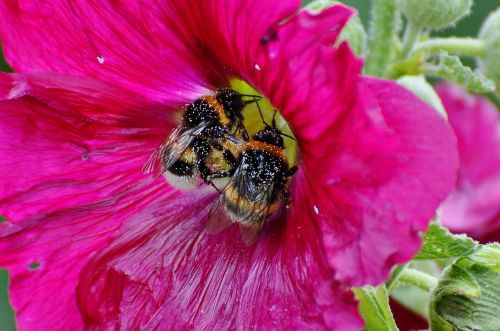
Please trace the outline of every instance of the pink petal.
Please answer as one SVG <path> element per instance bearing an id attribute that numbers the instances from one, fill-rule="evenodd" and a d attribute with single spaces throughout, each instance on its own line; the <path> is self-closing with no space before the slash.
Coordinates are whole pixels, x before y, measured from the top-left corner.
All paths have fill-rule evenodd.
<path id="1" fill-rule="evenodd" d="M 312 223 L 296 218 L 287 220 L 281 219 L 269 224 L 256 245 L 248 247 L 242 242 L 236 226 L 214 236 L 204 232 L 204 223 L 214 197 L 213 189 L 206 187 L 204 189 L 175 200 L 167 194 L 126 223 L 114 241 L 85 268 L 79 290 L 79 301 L 87 323 L 92 327 L 115 329 L 159 328 L 236 329 L 259 328 L 270 329 L 322 329 L 351 330 L 361 328 L 362 324 L 351 292 L 334 281 L 323 255 L 320 242 L 313 239 L 321 236 L 319 228 Z"/>
<path id="2" fill-rule="evenodd" d="M 309 202 L 309 215 L 302 215 L 303 222 L 316 218 L 321 221 L 328 259 L 339 280 L 354 285 L 380 282 L 387 278 L 390 269 L 394 264 L 408 261 L 420 246 L 421 242 L 417 232 L 425 230 L 437 207 L 453 186 L 457 161 L 455 141 L 449 126 L 429 107 L 407 91 L 391 83 L 359 78 L 361 63 L 344 43 L 339 48 L 325 47 L 325 43 L 333 41 L 352 13 L 347 7 L 335 6 L 316 15 L 304 11 L 272 30 L 259 53 L 254 69 L 242 75 L 266 95 L 285 117 L 298 140 L 302 162 L 301 167 L 309 182 L 313 185 L 316 198 Z M 296 182 L 292 190 L 303 191 L 305 186 Z"/>
<path id="3" fill-rule="evenodd" d="M 6 236 L 0 235 L 0 265 L 8 269 L 11 277 L 10 292 L 11 301 L 16 312 L 16 319 L 20 330 L 84 330 L 84 325 L 76 301 L 76 289 L 82 269 L 93 254 L 106 246 L 125 218 L 135 211 L 131 206 L 137 207 L 133 200 L 144 201 L 149 191 L 137 188 L 125 194 L 74 207 L 62 209 L 30 218 L 23 226 L 23 230 Z M 32 270 L 33 263 L 40 264 L 36 270 Z"/>
<path id="4" fill-rule="evenodd" d="M 150 124 L 144 116 L 138 118 L 138 112 L 148 110 L 139 105 L 143 99 L 108 85 L 70 77 L 38 75 L 13 75 L 1 74 L 0 79 L 0 152 L 0 214 L 7 217 L 8 222 L 0 223 L 0 266 L 8 268 L 12 276 L 11 295 L 20 330 L 55 330 L 70 327 L 75 330 L 84 328 L 76 305 L 75 290 L 81 269 L 93 253 L 106 245 L 125 217 L 134 211 L 130 206 L 139 207 L 133 200 L 148 202 L 144 197 L 153 194 L 156 187 L 140 172 L 147 154 L 158 142 L 159 131 L 151 123 L 162 123 L 151 110 Z M 29 266 L 36 262 L 41 265 L 37 270 L 30 270 Z M 168 118 L 163 120 L 163 126 L 171 122 Z"/>
<path id="5" fill-rule="evenodd" d="M 269 99 L 289 123 L 300 144 L 321 132 L 318 127 L 322 123 L 322 128 L 326 127 L 336 120 L 338 102 L 345 102 L 349 105 L 357 97 L 350 93 L 356 86 L 362 64 L 352 53 L 345 43 L 338 50 L 331 47 L 343 27 L 353 13 L 352 9 L 339 5 L 323 10 L 320 14 L 314 14 L 304 11 L 271 30 L 261 41 L 262 46 L 254 63 L 249 63 L 242 75 Z M 303 148 L 301 153 L 315 153 L 315 150 Z"/>
<path id="6" fill-rule="evenodd" d="M 362 79 L 359 92 L 365 100 L 363 113 L 359 105 L 343 116 L 342 121 L 330 130 L 331 142 L 324 142 L 330 149 L 330 153 L 325 152 L 322 166 L 320 159 L 305 162 L 305 171 L 316 192 L 315 208 L 323 231 L 323 239 L 329 261 L 339 280 L 354 285 L 362 285 L 368 283 L 378 283 L 386 279 L 392 266 L 408 261 L 417 251 L 422 243 L 418 233 L 425 230 L 440 202 L 453 187 L 457 158 L 454 137 L 450 127 L 439 116 L 436 112 L 405 89 L 391 82 L 374 79 Z"/>
<path id="7" fill-rule="evenodd" d="M 144 161 L 144 150 L 150 151 L 172 124 L 152 108 L 140 106 L 144 119 L 128 105 L 113 112 L 117 98 L 103 111 L 84 98 L 83 106 L 69 107 L 75 97 L 100 91 L 87 85 L 83 94 L 77 82 L 68 94 L 55 83 L 39 82 L 29 89 L 3 81 L 3 98 L 22 97 L 28 89 L 35 97 L 3 102 L 16 104 L 29 129 L 14 126 L 13 141 L 20 145 L 25 132 L 37 150 L 50 150 L 38 158 L 43 191 L 32 190 L 26 181 L 20 186 L 27 195 L 10 201 L 12 219 L 31 219 L 14 206 L 24 203 L 36 223 L 47 224 L 44 217 L 49 215 L 66 240 L 78 239 L 85 247 L 76 247 L 85 261 L 95 248 L 103 251 L 86 266 L 79 289 L 79 301 L 86 323 L 103 328 L 153 328 L 161 324 L 205 328 L 243 327 L 267 325 L 271 328 L 312 328 L 358 329 L 361 325 L 351 293 L 334 281 L 331 266 L 338 280 L 358 285 L 383 281 L 392 265 L 409 259 L 421 243 L 416 232 L 423 230 L 441 199 L 451 189 L 456 161 L 453 136 L 449 128 L 430 108 L 403 89 L 384 81 L 360 79 L 361 63 L 344 43 L 337 49 L 330 47 L 352 12 L 340 5 L 316 15 L 305 12 L 292 16 L 299 8 L 300 1 L 166 1 L 158 3 L 112 2 L 93 3 L 61 1 L 48 2 L 23 1 L 20 7 L 11 1 L 0 6 L 7 21 L 0 23 L 0 34 L 5 41 L 8 58 L 18 71 L 54 71 L 98 78 L 168 104 L 173 109 L 216 86 L 224 85 L 233 76 L 243 78 L 265 94 L 287 119 L 298 139 L 303 164 L 293 183 L 294 204 L 288 213 L 267 225 L 258 244 L 249 248 L 242 244 L 235 229 L 210 237 L 202 231 L 211 196 L 204 190 L 179 200 L 170 190 L 152 185 L 149 195 L 138 187 L 137 193 L 126 190 L 143 180 L 139 168 Z M 93 234 L 81 237 L 68 230 L 68 210 L 94 211 L 88 206 L 124 191 L 124 203 L 106 231 L 96 226 L 100 240 L 84 241 Z M 51 256 L 57 257 L 57 244 L 41 254 L 42 265 L 57 265 Z M 110 247 L 104 249 L 110 234 L 125 217 L 130 217 Z M 74 147 L 83 139 L 90 148 L 92 165 L 86 168 L 87 153 Z M 71 178 L 64 190 L 51 191 L 50 181 Z M 20 250 L 7 256 L 22 256 L 30 240 L 20 237 Z M 57 200 L 53 207 L 35 199 L 51 195 Z M 62 119 L 50 115 L 43 102 L 63 113 Z M 50 163 L 62 141 L 63 151 L 59 161 Z M 48 228 L 41 227 L 37 237 L 51 234 Z M 109 215 L 91 218 L 101 224 Z M 74 218 L 88 223 L 86 214 Z M 39 126 L 28 122 L 33 118 L 42 122 Z M 68 289 L 74 288 L 76 280 L 72 277 Z M 32 107 L 43 116 L 38 120 Z M 12 146 L 5 153 L 16 152 Z M 106 204 L 107 212 L 115 206 Z M 58 92 L 45 96 L 44 91 Z"/>
<path id="8" fill-rule="evenodd" d="M 500 116 L 494 105 L 484 98 L 471 96 L 457 86 L 449 84 L 444 84 L 438 87 L 438 92 L 448 113 L 449 120 L 457 136 L 460 161 L 459 179 L 455 190 L 448 198 L 442 206 L 442 223 L 454 231 L 460 233 L 465 232 L 481 240 L 500 240 Z"/>
<path id="9" fill-rule="evenodd" d="M 133 183 L 145 178 L 141 170 L 150 152 L 160 143 L 171 124 L 171 119 L 163 114 L 163 121 L 156 110 L 149 109 L 149 117 L 143 115 L 145 101 L 130 93 L 124 94 L 121 90 L 105 84 L 69 77 L 60 77 L 56 75 L 13 75 L 1 74 L 0 79 L 0 142 L 0 175 L 2 182 L 0 189 L 0 214 L 7 217 L 9 225 L 3 225 L 3 232 L 11 225 L 30 216 L 97 201 L 109 196 L 123 193 Z"/>
<path id="10" fill-rule="evenodd" d="M 240 68 L 241 63 L 253 62 L 258 41 L 270 27 L 291 15 L 300 5 L 300 0 L 278 1 L 238 1 L 234 0 L 141 2 L 131 0 L 90 2 L 84 1 L 55 0 L 42 2 L 30 0 L 10 0 L 0 3 L 0 35 L 7 59 L 16 71 L 49 71 L 87 76 L 102 79 L 144 94 L 155 100 L 185 102 L 215 86 L 225 85 L 231 69 Z"/>

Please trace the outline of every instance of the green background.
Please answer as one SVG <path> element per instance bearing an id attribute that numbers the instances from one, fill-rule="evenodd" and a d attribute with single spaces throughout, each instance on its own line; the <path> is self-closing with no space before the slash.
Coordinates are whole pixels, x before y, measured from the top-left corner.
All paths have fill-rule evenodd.
<path id="1" fill-rule="evenodd" d="M 500 0 L 476 0 L 473 9 L 472 14 L 468 17 L 464 19 L 454 28 L 446 29 L 434 34 L 443 35 L 472 36 L 477 35 L 482 21 L 483 21 L 488 13 L 492 11 L 500 5 Z M 7 294 L 8 277 L 6 272 L 0 269 L 0 331 L 10 331 L 15 330 L 15 325 L 11 308 L 10 307 Z M 358 9 L 360 16 L 366 27 L 370 8 L 370 1 L 364 0 L 343 1 L 343 2 Z M 0 69 L 3 71 L 9 71 L 8 67 L 0 56 Z M 473 63 L 469 60 L 469 64 Z"/>

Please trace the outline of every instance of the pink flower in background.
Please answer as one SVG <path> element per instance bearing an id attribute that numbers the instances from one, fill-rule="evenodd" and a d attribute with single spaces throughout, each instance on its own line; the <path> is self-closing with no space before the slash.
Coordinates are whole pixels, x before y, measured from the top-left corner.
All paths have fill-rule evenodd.
<path id="1" fill-rule="evenodd" d="M 448 198 L 442 206 L 442 223 L 453 231 L 459 233 L 466 233 L 475 238 L 485 242 L 490 241 L 500 241 L 500 115 L 496 107 L 485 98 L 472 96 L 455 85 L 443 84 L 438 87 L 438 92 L 448 113 L 449 121 L 453 128 L 457 137 L 460 162 L 459 177 L 456 189 Z"/>
<path id="2" fill-rule="evenodd" d="M 0 75 L 0 212 L 8 221 L 0 225 L 0 266 L 9 268 L 12 279 L 10 290 L 20 329 L 156 329 L 161 328 L 234 329 L 360 329 L 362 325 L 350 287 L 383 282 L 394 264 L 408 261 L 422 244 L 418 232 L 424 230 L 438 205 L 453 187 L 457 158 L 452 130 L 430 107 L 393 82 L 360 76 L 361 63 L 344 43 L 334 50 L 331 46 L 352 12 L 340 4 L 317 14 L 299 11 L 300 1 L 227 0 L 140 2 L 130 1 L 1 1 L 0 37 L 8 60 L 17 73 Z M 212 236 L 204 231 L 206 216 L 217 193 L 206 185 L 193 192 L 180 192 L 169 187 L 163 179 L 144 175 L 141 169 L 154 148 L 166 138 L 174 126 L 172 118 L 184 104 L 226 85 L 236 76 L 252 85 L 282 113 L 297 138 L 301 162 L 290 189 L 292 205 L 278 218 L 267 223 L 255 246 L 245 246 L 234 227 Z"/>

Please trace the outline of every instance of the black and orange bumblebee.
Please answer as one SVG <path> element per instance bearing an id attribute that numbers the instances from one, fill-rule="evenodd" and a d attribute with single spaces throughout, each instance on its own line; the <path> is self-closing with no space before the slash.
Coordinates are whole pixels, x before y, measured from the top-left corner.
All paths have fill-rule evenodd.
<path id="1" fill-rule="evenodd" d="M 273 126 L 268 125 L 262 130 L 256 133 L 242 148 L 228 184 L 210 211 L 206 225 L 207 231 L 211 233 L 219 232 L 233 223 L 239 223 L 243 241 L 248 245 L 254 244 L 266 220 L 279 209 L 282 203 L 288 204 L 288 183 L 297 170 L 297 166 L 290 167 L 286 153 L 283 136 L 290 137 L 277 129 L 273 117 Z"/>
<path id="2" fill-rule="evenodd" d="M 208 95 L 197 99 L 184 107 L 181 123 L 159 147 L 153 154 L 145 165 L 144 171 L 148 173 L 158 169 L 166 178 L 169 183 L 181 189 L 190 189 L 196 186 L 197 174 L 208 184 L 212 184 L 212 179 L 225 177 L 230 175 L 230 171 L 235 162 L 235 157 L 239 152 L 239 146 L 249 139 L 243 124 L 243 118 L 242 111 L 246 105 L 258 100 L 258 96 L 240 94 L 236 91 L 229 88 L 218 89 L 214 95 Z M 243 99 L 250 96 L 249 100 Z"/>

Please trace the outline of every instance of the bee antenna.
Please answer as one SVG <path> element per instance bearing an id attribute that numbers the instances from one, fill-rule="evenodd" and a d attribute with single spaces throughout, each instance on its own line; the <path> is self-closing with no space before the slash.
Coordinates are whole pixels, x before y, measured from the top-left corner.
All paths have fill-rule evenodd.
<path id="1" fill-rule="evenodd" d="M 251 100 L 243 101 L 243 102 L 245 105 L 255 103 L 253 102 L 258 102 L 259 99 L 260 101 L 261 97 L 259 96 L 255 96 L 247 95 L 254 98 Z"/>
<path id="2" fill-rule="evenodd" d="M 282 132 L 280 132 L 281 135 L 289 138 L 295 141 L 296 141 L 296 138 L 293 137 L 289 135 Z"/>
<path id="3" fill-rule="evenodd" d="M 272 122 L 272 127 L 275 128 L 276 128 L 276 121 L 275 119 L 277 112 L 276 108 L 275 111 L 273 115 Z"/>
<path id="4" fill-rule="evenodd" d="M 240 96 L 249 97 L 251 97 L 255 99 L 261 99 L 263 98 L 259 95 L 245 94 L 240 94 Z"/>
<path id="5" fill-rule="evenodd" d="M 269 127 L 269 125 L 265 120 L 263 116 L 263 115 L 262 111 L 258 102 L 256 102 L 256 103 L 258 110 L 260 116 L 264 124 Z"/>

